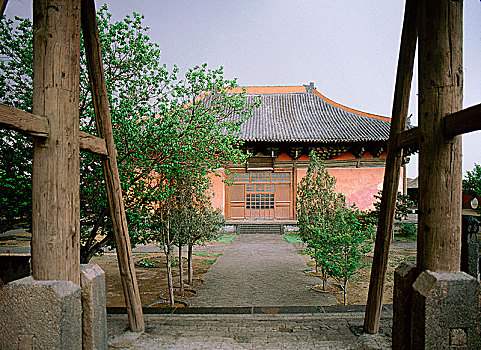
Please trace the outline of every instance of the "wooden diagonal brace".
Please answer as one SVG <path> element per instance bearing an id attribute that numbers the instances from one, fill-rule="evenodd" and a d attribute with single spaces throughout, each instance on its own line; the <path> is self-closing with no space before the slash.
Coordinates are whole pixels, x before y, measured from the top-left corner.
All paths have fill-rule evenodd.
<path id="1" fill-rule="evenodd" d="M 144 321 L 140 297 L 133 260 L 127 223 L 116 157 L 107 91 L 102 61 L 100 42 L 96 18 L 95 5 L 94 0 L 82 0 L 82 28 L 91 88 L 98 134 L 105 139 L 107 147 L 107 156 L 103 158 L 102 165 L 105 179 L 110 210 L 122 284 L 125 298 L 127 311 L 131 330 L 136 332 L 144 330 Z"/>
<path id="2" fill-rule="evenodd" d="M 385 172 L 379 218 L 375 246 L 373 263 L 371 273 L 368 297 L 364 322 L 364 331 L 371 334 L 378 332 L 384 285 L 387 269 L 388 257 L 394 222 L 394 214 L 402 160 L 402 150 L 397 149 L 398 136 L 405 130 L 407 122 L 407 116 L 417 36 L 418 0 L 406 0 L 405 10 L 397 71 L 392 113 L 392 117 Z"/>

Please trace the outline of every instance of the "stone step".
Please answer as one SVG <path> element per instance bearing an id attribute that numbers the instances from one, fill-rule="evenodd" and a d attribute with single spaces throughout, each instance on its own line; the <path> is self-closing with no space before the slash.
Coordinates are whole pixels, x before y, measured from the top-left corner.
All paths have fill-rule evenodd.
<path id="1" fill-rule="evenodd" d="M 282 234 L 283 232 L 283 225 L 277 224 L 240 224 L 242 225 L 237 225 L 237 233 L 240 234 Z"/>

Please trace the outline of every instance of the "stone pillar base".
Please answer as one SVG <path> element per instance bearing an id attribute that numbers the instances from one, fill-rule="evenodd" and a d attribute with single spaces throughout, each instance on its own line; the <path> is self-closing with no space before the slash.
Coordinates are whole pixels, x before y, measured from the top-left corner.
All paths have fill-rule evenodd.
<path id="1" fill-rule="evenodd" d="M 392 344 L 393 350 L 400 350 L 409 349 L 410 344 L 412 301 L 412 296 L 413 284 L 415 281 L 417 276 L 416 271 L 416 264 L 404 262 L 395 269 L 394 280 L 393 303 L 393 321 Z"/>
<path id="2" fill-rule="evenodd" d="M 23 348 L 48 349 L 82 349 L 82 320 L 81 289 L 79 285 L 69 281 L 36 281 L 30 276 L 9 283 L 0 290 L 0 349 L 19 349 Z"/>
<path id="3" fill-rule="evenodd" d="M 106 298 L 105 273 L 97 264 L 86 264 L 81 266 L 81 280 L 82 302 L 82 307 L 83 313 L 82 317 L 83 349 L 108 349 L 108 343 L 107 337 Z"/>
<path id="4" fill-rule="evenodd" d="M 480 321 L 479 312 L 480 302 L 479 298 L 480 294 L 479 282 L 474 278 L 463 272 L 451 273 L 443 273 L 426 270 L 422 272 L 413 284 L 411 330 L 411 343 L 412 349 L 481 349 L 481 338 L 479 333 Z"/>

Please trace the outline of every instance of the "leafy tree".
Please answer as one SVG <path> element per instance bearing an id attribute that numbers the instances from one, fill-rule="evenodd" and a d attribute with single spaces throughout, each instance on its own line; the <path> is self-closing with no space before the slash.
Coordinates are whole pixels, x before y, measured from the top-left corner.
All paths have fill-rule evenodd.
<path id="1" fill-rule="evenodd" d="M 188 210 L 184 206 L 187 190 L 192 190 L 193 196 L 198 201 L 206 190 L 207 176 L 226 162 L 242 163 L 248 157 L 241 150 L 238 135 L 241 124 L 252 114 L 252 110 L 258 106 L 260 102 L 248 106 L 243 92 L 237 95 L 228 92 L 236 86 L 236 81 L 223 79 L 223 68 L 212 70 L 205 64 L 190 69 L 181 80 L 170 89 L 160 117 L 152 119 L 153 132 L 157 138 L 151 149 L 152 158 L 148 166 L 140 171 L 144 173 L 155 174 L 151 182 L 152 187 L 145 196 L 151 202 L 153 239 L 161 243 L 167 258 L 168 277 L 171 293 L 173 288 L 170 265 L 172 260 L 173 245 L 177 243 L 185 244 L 183 235 L 188 235 L 185 228 L 181 228 L 183 221 L 182 210 Z M 171 305 L 174 305 L 173 292 L 171 294 Z"/>
<path id="2" fill-rule="evenodd" d="M 18 226 L 29 227 L 31 222 L 31 184 L 32 158 L 32 144 L 29 138 L 11 130 L 0 129 L 0 189 L 1 195 L 0 202 L 0 232 Z M 32 55 L 33 39 L 32 24 L 30 20 L 16 18 L 14 20 L 3 17 L 0 21 L 0 102 L 30 112 L 32 111 L 32 65 L 33 59 Z"/>
<path id="3" fill-rule="evenodd" d="M 475 168 L 471 171 L 467 171 L 466 177 L 463 181 L 463 189 L 467 194 L 481 198 L 481 165 L 475 164 Z M 478 206 L 477 211 L 481 214 L 481 206 Z"/>
<path id="4" fill-rule="evenodd" d="M 361 212 L 358 213 L 357 217 L 363 229 L 365 229 L 371 226 L 377 226 L 379 217 L 381 203 L 382 193 L 381 189 L 375 196 L 376 202 L 374 202 L 374 209 Z M 398 220 L 406 219 L 408 214 L 411 213 L 411 208 L 415 205 L 408 195 L 405 195 L 398 192 L 396 202 L 395 215 L 395 219 Z"/>
<path id="5" fill-rule="evenodd" d="M 97 13 L 107 87 L 113 125 L 114 137 L 117 148 L 119 169 L 128 220 L 133 244 L 144 240 L 143 218 L 147 215 L 142 209 L 141 202 L 134 200 L 135 193 L 143 191 L 145 186 L 136 170 L 146 161 L 144 152 L 152 138 L 146 138 L 141 125 L 143 118 L 157 114 L 157 105 L 165 100 L 164 92 L 177 70 L 176 66 L 171 74 L 160 64 L 160 51 L 157 45 L 151 42 L 146 33 L 148 29 L 142 25 L 142 16 L 136 13 L 112 24 L 106 4 Z M 0 102 L 28 111 L 32 109 L 32 66 L 33 44 L 32 23 L 27 19 L 15 18 L 15 22 L 4 17 L 0 23 L 0 72 Z M 3 229 L 7 229 L 12 216 L 24 223 L 31 223 L 31 155 L 32 145 L 30 139 L 10 131 L 1 130 L 0 139 L 2 150 L 0 157 L 2 168 L 2 181 L 0 185 L 2 212 Z M 81 152 L 81 185 L 80 189 L 81 211 L 81 260 L 85 263 L 104 246 L 113 242 L 100 157 L 86 152 Z M 86 66 L 86 59 L 82 42 L 80 68 L 80 99 L 79 104 L 80 126 L 83 131 L 95 134 L 95 124 L 92 100 Z"/>
<path id="6" fill-rule="evenodd" d="M 297 210 L 300 236 L 310 249 L 311 257 L 316 261 L 316 267 L 321 269 L 323 287 L 325 291 L 328 276 L 332 276 L 340 282 L 344 292 L 344 302 L 346 303 L 347 284 L 349 280 L 362 265 L 360 258 L 371 248 L 367 241 L 373 229 L 371 225 L 362 227 L 357 219 L 358 211 L 346 205 L 344 196 L 335 192 L 335 178 L 329 175 L 322 162 L 315 154 L 311 151 L 309 166 L 306 175 L 301 181 L 298 190 Z"/>
<path id="7" fill-rule="evenodd" d="M 325 246 L 322 253 L 318 258 L 322 263 L 328 274 L 338 281 L 343 290 L 344 300 L 344 306 L 347 302 L 347 285 L 352 276 L 362 267 L 367 264 L 361 262 L 362 257 L 371 250 L 371 245 L 366 232 L 362 230 L 360 225 L 356 217 L 356 211 L 346 206 L 338 206 L 333 216 L 322 221 L 319 227 L 312 228 L 316 235 Z"/>
<path id="8" fill-rule="evenodd" d="M 97 13 L 98 25 L 115 141 L 117 149 L 119 170 L 132 244 L 146 241 L 149 237 L 146 233 L 148 228 L 149 204 L 155 196 L 151 185 L 155 174 L 162 173 L 168 177 L 176 171 L 176 167 L 201 164 L 204 173 L 227 159 L 241 161 L 244 157 L 241 152 L 230 149 L 230 145 L 239 145 L 234 134 L 245 118 L 235 110 L 244 99 L 244 94 L 228 95 L 226 89 L 236 86 L 235 81 L 224 82 L 222 78 L 222 68 L 212 71 L 203 66 L 188 70 L 185 80 L 177 80 L 177 66 L 170 72 L 160 62 L 160 51 L 157 44 L 152 43 L 147 35 L 148 28 L 142 25 L 143 16 L 136 13 L 116 22 L 112 22 L 106 4 Z M 32 23 L 27 19 L 17 18 L 13 20 L 3 18 L 0 22 L 0 102 L 28 111 L 32 109 Z M 8 229 L 13 222 L 31 223 L 31 157 L 32 145 L 30 139 L 14 132 L 1 129 L 0 134 L 1 193 L 0 207 L 2 230 Z M 81 261 L 86 262 L 103 247 L 113 243 L 107 200 L 99 156 L 86 152 L 81 152 Z M 80 126 L 83 131 L 95 134 L 95 124 L 92 98 L 87 74 L 85 53 L 82 45 L 80 71 Z M 199 133 L 212 123 L 219 123 L 209 132 Z M 195 99 L 208 92 L 213 92 L 201 103 Z M 207 167 L 199 160 L 209 158 L 213 160 Z M 209 107 L 204 107 L 205 101 L 209 101 Z"/>
<path id="9" fill-rule="evenodd" d="M 320 227 L 324 221 L 330 220 L 338 207 L 342 205 L 342 196 L 334 192 L 336 179 L 330 175 L 325 168 L 323 163 L 316 155 L 313 150 L 309 156 L 309 166 L 306 174 L 301 181 L 298 187 L 298 197 L 296 202 L 296 206 L 298 218 L 299 234 L 302 240 L 306 242 L 311 251 L 311 255 L 316 263 L 316 271 L 321 268 L 323 284 L 323 289 L 325 289 L 327 278 L 327 269 L 323 259 L 326 255 L 329 248 L 324 236 L 319 236 L 313 228 Z"/>

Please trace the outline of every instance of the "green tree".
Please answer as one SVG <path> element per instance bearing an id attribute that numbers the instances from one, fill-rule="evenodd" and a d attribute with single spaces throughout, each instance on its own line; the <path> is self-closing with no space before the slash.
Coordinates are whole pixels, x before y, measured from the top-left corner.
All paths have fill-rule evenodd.
<path id="1" fill-rule="evenodd" d="M 236 81 L 224 79 L 222 67 L 211 71 L 206 64 L 188 70 L 183 78 L 169 90 L 160 117 L 152 119 L 152 132 L 157 138 L 151 150 L 152 158 L 148 166 L 140 171 L 147 174 L 156 174 L 151 182 L 152 187 L 144 196 L 150 204 L 153 214 L 151 218 L 154 240 L 161 242 L 167 258 L 167 264 L 169 284 L 172 292 L 171 262 L 174 243 L 184 240 L 182 236 L 187 230 L 178 228 L 180 224 L 176 226 L 176 222 L 182 223 L 180 210 L 188 210 L 183 207 L 186 184 L 192 190 L 195 198 L 201 198 L 197 193 L 206 191 L 207 176 L 227 162 L 243 163 L 247 156 L 240 150 L 241 142 L 237 139 L 241 124 L 249 117 L 261 101 L 248 106 L 244 93 L 238 94 L 228 93 L 231 89 L 237 86 Z M 173 293 L 171 293 L 171 304 L 173 304 Z"/>
<path id="2" fill-rule="evenodd" d="M 463 189 L 467 194 L 481 198 L 481 165 L 476 164 L 473 170 L 467 172 L 466 177 L 463 181 Z M 481 205 L 478 205 L 477 212 L 481 214 Z"/>
<path id="3" fill-rule="evenodd" d="M 325 247 L 322 252 L 322 256 L 318 257 L 328 274 L 336 280 L 342 288 L 344 297 L 344 306 L 347 302 L 347 286 L 349 281 L 359 269 L 366 265 L 362 260 L 363 256 L 371 250 L 371 243 L 366 232 L 362 230 L 360 225 L 356 217 L 356 211 L 346 206 L 340 206 L 336 208 L 334 215 L 322 221 L 319 227 L 314 227 L 313 231 Z"/>
<path id="4" fill-rule="evenodd" d="M 157 106 L 165 100 L 164 92 L 177 70 L 175 66 L 171 74 L 160 63 L 160 51 L 157 44 L 152 43 L 146 34 L 148 29 L 142 25 L 142 16 L 135 13 L 131 16 L 126 16 L 122 21 L 112 22 L 106 4 L 97 13 L 99 31 L 115 141 L 118 153 L 118 162 L 127 215 L 133 244 L 144 241 L 143 218 L 149 215 L 143 209 L 141 201 L 135 200 L 135 194 L 144 190 L 145 185 L 136 170 L 146 162 L 145 152 L 153 138 L 146 138 L 142 128 L 148 128 L 141 124 L 145 117 L 157 115 Z M 3 18 L 0 24 L 0 102 L 31 112 L 32 102 L 32 57 L 33 53 L 32 36 L 32 23 L 27 19 L 18 18 L 14 20 Z M 13 217 L 20 222 L 29 224 L 31 220 L 31 158 L 32 144 L 30 139 L 11 131 L 0 130 L 0 140 L 1 146 L 0 163 L 2 167 L 0 190 L 2 194 L 1 206 L 3 229 L 8 229 Z M 80 189 L 81 211 L 81 261 L 85 263 L 104 246 L 112 243 L 112 231 L 108 210 L 100 157 L 86 152 L 81 152 L 81 185 Z M 80 94 L 79 109 L 81 130 L 95 134 L 95 124 L 92 100 L 86 66 L 86 58 L 82 43 L 80 69 Z"/>
<path id="5" fill-rule="evenodd" d="M 382 189 L 373 197 L 377 200 L 374 203 L 374 209 L 365 211 L 359 211 L 357 217 L 363 229 L 367 229 L 371 226 L 377 226 L 379 217 L 381 203 L 382 193 Z M 401 220 L 406 219 L 408 214 L 411 213 L 411 208 L 415 205 L 408 195 L 405 195 L 398 192 L 396 200 L 395 217 L 396 220 Z"/>
<path id="6" fill-rule="evenodd" d="M 316 270 L 321 269 L 324 291 L 326 286 L 328 270 L 324 259 L 329 248 L 325 236 L 319 236 L 314 228 L 321 227 L 322 223 L 327 220 L 331 220 L 338 207 L 342 205 L 342 195 L 335 193 L 335 187 L 336 179 L 330 175 L 325 168 L 323 162 L 317 156 L 313 150 L 309 156 L 309 166 L 306 174 L 302 179 L 298 187 L 298 196 L 296 204 L 300 237 L 307 245 L 316 264 Z"/>
<path id="7" fill-rule="evenodd" d="M 29 227 L 31 222 L 31 184 L 32 158 L 32 145 L 29 138 L 11 130 L 0 129 L 0 190 L 2 194 L 0 198 L 0 232 L 19 226 Z M 0 21 L 0 102 L 30 112 L 32 111 L 32 54 L 33 40 L 32 25 L 31 20 L 15 18 L 14 20 L 3 17 Z"/>

